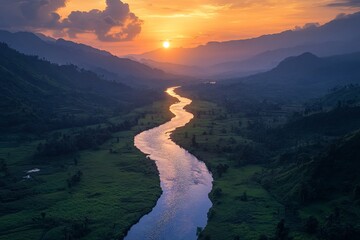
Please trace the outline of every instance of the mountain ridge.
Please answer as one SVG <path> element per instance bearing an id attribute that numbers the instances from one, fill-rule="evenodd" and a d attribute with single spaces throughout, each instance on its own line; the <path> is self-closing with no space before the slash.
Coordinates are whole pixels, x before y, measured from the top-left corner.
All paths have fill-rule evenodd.
<path id="1" fill-rule="evenodd" d="M 137 59 L 149 59 L 158 62 L 195 66 L 202 67 L 207 67 L 209 72 L 216 70 L 215 74 L 210 72 L 209 76 L 218 75 L 227 71 L 234 72 L 233 77 L 239 72 L 260 71 L 268 70 L 275 66 L 282 60 L 287 57 L 309 51 L 313 52 L 323 57 L 332 55 L 349 53 L 353 51 L 360 51 L 360 47 L 358 43 L 360 40 L 360 29 L 356 27 L 360 25 L 360 11 L 349 15 L 338 17 L 320 26 L 305 27 L 300 29 L 288 30 L 278 33 L 265 35 L 248 39 L 227 41 L 223 42 L 212 42 L 193 48 L 184 48 L 160 49 L 142 54 L 138 55 L 131 55 Z M 166 66 L 162 69 L 166 70 Z"/>
<path id="2" fill-rule="evenodd" d="M 101 73 L 99 74 L 110 73 L 104 76 L 108 78 L 108 79 L 122 82 L 131 85 L 145 86 L 150 87 L 158 85 L 168 85 L 167 80 L 173 80 L 177 78 L 176 76 L 168 74 L 161 70 L 152 68 L 148 66 L 132 60 L 115 56 L 108 52 L 91 47 L 84 44 L 80 44 L 69 41 L 63 39 L 59 39 L 55 41 L 44 41 L 34 33 L 26 32 L 21 32 L 13 33 L 2 30 L 0 32 L 0 42 L 6 43 L 11 47 L 22 53 L 30 55 L 35 55 L 48 60 L 54 63 L 61 64 L 73 64 L 86 69 Z"/>
<path id="3" fill-rule="evenodd" d="M 113 82 L 102 79 L 94 73 L 83 69 L 80 69 L 74 65 L 64 65 L 60 66 L 40 59 L 34 56 L 27 56 L 9 48 L 6 44 L 0 43 L 0 96 L 2 109 L 0 127 L 3 131 L 21 127 L 23 131 L 27 132 L 37 128 L 42 129 L 47 128 L 49 129 L 56 128 L 59 123 L 65 123 L 70 125 L 77 123 L 82 124 L 86 121 L 92 123 L 96 123 L 97 119 L 117 113 L 125 112 L 134 107 L 150 102 L 157 97 L 152 92 L 145 90 L 137 90 L 121 83 Z M 68 119 L 63 121 L 58 119 Z"/>

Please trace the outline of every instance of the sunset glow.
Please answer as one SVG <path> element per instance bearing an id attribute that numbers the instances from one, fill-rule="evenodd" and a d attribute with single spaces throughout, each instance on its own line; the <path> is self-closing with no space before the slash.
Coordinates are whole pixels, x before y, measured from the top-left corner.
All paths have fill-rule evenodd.
<path id="1" fill-rule="evenodd" d="M 129 2 L 131 1 L 121 1 L 130 13 L 129 18 L 136 17 L 124 32 L 119 34 L 112 34 L 119 25 L 114 27 L 99 40 L 92 32 L 103 32 L 104 26 L 98 26 L 99 29 L 87 29 L 80 33 L 74 34 L 79 26 L 74 25 L 69 34 L 64 34 L 63 30 L 37 28 L 37 31 L 48 34 L 56 38 L 60 37 L 110 51 L 117 55 L 125 55 L 133 53 L 141 53 L 154 50 L 159 47 L 159 41 L 172 35 L 171 48 L 189 48 L 205 44 L 210 41 L 225 41 L 255 37 L 265 34 L 271 34 L 303 26 L 308 23 L 317 23 L 322 24 L 334 18 L 341 13 L 350 13 L 358 11 L 359 6 L 347 4 L 345 0 L 302 1 L 298 0 L 286 1 L 273 1 L 261 0 L 240 2 L 233 0 L 224 1 L 220 0 L 180 1 L 166 1 L 162 0 L 148 1 L 142 0 Z M 72 20 L 77 21 L 79 13 L 93 13 L 106 10 L 108 4 L 116 5 L 118 1 L 108 0 L 90 0 L 85 2 L 80 0 L 67 0 L 64 5 L 56 10 L 62 20 L 66 19 L 72 14 Z M 87 14 L 87 19 L 78 20 L 78 25 L 85 27 L 92 17 Z M 106 21 L 115 22 L 120 21 L 112 17 L 107 19 L 107 14 L 102 14 Z M 130 24 L 127 19 L 124 24 Z M 67 20 L 64 25 L 69 25 Z"/>
<path id="2" fill-rule="evenodd" d="M 163 38 L 170 35 L 174 36 L 172 43 L 172 48 L 183 47 L 194 47 L 212 41 L 222 41 L 260 36 L 259 35 L 279 32 L 288 29 L 293 29 L 297 26 L 302 26 L 307 23 L 312 22 L 324 23 L 332 19 L 337 15 L 342 12 L 348 13 L 357 11 L 353 8 L 340 6 L 338 7 L 327 7 L 333 0 L 313 1 L 256 1 L 240 3 L 237 1 L 216 1 L 212 0 L 190 1 L 168 1 L 158 0 L 150 2 L 141 0 L 140 1 L 128 2 L 132 11 L 143 21 L 141 33 L 132 41 L 128 42 L 123 42 L 103 43 L 98 41 L 93 37 L 85 35 L 79 35 L 78 37 L 81 42 L 95 45 L 97 47 L 108 50 L 120 55 L 130 53 L 140 53 L 156 49 L 159 39 Z M 78 0 L 69 0 L 66 7 L 58 10 L 62 18 L 72 11 L 77 10 L 88 11 L 93 8 L 104 9 L 106 5 L 104 0 L 93 0 L 85 2 Z"/>

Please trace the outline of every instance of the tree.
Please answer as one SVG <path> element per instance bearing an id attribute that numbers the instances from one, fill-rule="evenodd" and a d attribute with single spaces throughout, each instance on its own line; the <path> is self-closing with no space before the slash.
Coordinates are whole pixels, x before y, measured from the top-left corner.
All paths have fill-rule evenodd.
<path id="1" fill-rule="evenodd" d="M 196 140 L 196 135 L 193 135 L 192 137 L 192 141 L 191 145 L 194 147 L 196 147 L 198 144 Z"/>
<path id="2" fill-rule="evenodd" d="M 278 224 L 276 228 L 275 237 L 276 240 L 290 240 L 291 238 L 289 236 L 289 227 L 288 229 L 285 225 L 285 221 L 283 218 Z"/>
<path id="3" fill-rule="evenodd" d="M 73 158 L 74 164 L 75 165 L 77 166 L 78 164 L 78 158 L 76 157 Z"/>
<path id="4" fill-rule="evenodd" d="M 245 191 L 244 190 L 243 194 L 240 199 L 242 200 L 240 201 L 246 201 L 244 202 L 248 201 L 248 199 L 247 192 Z"/>
<path id="5" fill-rule="evenodd" d="M 81 181 L 81 178 L 83 174 L 82 171 L 78 170 L 80 171 L 76 171 L 78 172 L 70 178 L 68 179 L 67 180 L 67 184 L 70 189 L 72 187 Z"/>
<path id="6" fill-rule="evenodd" d="M 222 177 L 222 174 L 227 172 L 227 171 L 229 167 L 227 164 L 221 164 L 223 163 L 219 164 L 218 164 L 216 168 L 218 176 L 221 177 Z"/>
<path id="7" fill-rule="evenodd" d="M 359 200 L 360 198 L 360 185 L 356 185 L 353 192 L 354 200 Z"/>
<path id="8" fill-rule="evenodd" d="M 213 193 L 213 196 L 216 198 L 218 198 L 222 196 L 222 189 L 220 188 L 216 188 Z"/>
<path id="9" fill-rule="evenodd" d="M 319 225 L 319 221 L 313 216 L 311 216 L 306 220 L 305 225 L 305 232 L 307 232 L 309 234 L 313 234 L 317 233 Z"/>
<path id="10" fill-rule="evenodd" d="M 7 177 L 9 174 L 8 167 L 4 159 L 0 159 L 0 172 L 3 172 Z"/>

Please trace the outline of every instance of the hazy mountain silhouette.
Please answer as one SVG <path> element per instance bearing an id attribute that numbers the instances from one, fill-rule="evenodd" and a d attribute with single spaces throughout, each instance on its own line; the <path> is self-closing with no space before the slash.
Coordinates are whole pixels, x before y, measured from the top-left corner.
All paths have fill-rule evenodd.
<path id="1" fill-rule="evenodd" d="M 263 71 L 264 67 L 258 68 L 255 60 L 255 64 L 245 63 L 248 67 L 239 67 L 239 63 L 227 63 L 216 65 L 209 67 L 204 66 L 186 65 L 171 63 L 163 62 L 159 62 L 148 59 L 141 59 L 140 62 L 145 64 L 151 67 L 161 69 L 169 73 L 177 75 L 184 75 L 202 78 L 205 79 L 226 79 L 234 77 L 242 77 L 251 75 Z M 229 64 L 229 66 L 226 65 Z"/>
<path id="2" fill-rule="evenodd" d="M 356 84 L 360 83 L 360 52 L 349 54 L 332 56 L 321 58 L 311 53 L 305 53 L 299 56 L 294 57 L 290 57 L 284 60 L 275 68 L 269 71 L 243 78 L 228 80 L 224 81 L 226 91 L 229 96 L 233 96 L 237 98 L 241 96 L 247 96 L 252 98 L 287 99 L 305 99 L 318 97 L 328 92 L 332 88 L 340 86 L 344 86 L 350 84 Z"/>
<path id="3" fill-rule="evenodd" d="M 205 77 L 209 75 L 206 68 L 203 67 L 186 65 L 172 63 L 160 62 L 155 61 L 148 59 L 141 59 L 140 62 L 151 67 L 159 69 L 166 69 L 166 72 L 174 74 L 181 75 L 185 74 L 191 76 L 201 76 Z"/>
<path id="4" fill-rule="evenodd" d="M 339 17 L 321 26 L 313 26 L 292 30 L 285 31 L 277 34 L 267 35 L 251 39 L 222 42 L 210 42 L 205 45 L 194 48 L 161 49 L 143 54 L 135 57 L 146 59 L 150 59 L 154 61 L 207 67 L 208 75 L 216 75 L 221 76 L 221 73 L 226 73 L 233 72 L 233 77 L 237 73 L 253 71 L 259 71 L 269 69 L 275 66 L 283 59 L 287 57 L 300 54 L 304 52 L 312 52 L 320 56 L 328 56 L 336 54 L 342 54 L 360 51 L 360 47 L 358 43 L 360 39 L 360 12 L 353 14 Z"/>
<path id="5" fill-rule="evenodd" d="M 223 78 L 225 77 L 232 76 L 233 77 L 239 74 L 241 74 L 246 70 L 254 72 L 259 72 L 267 70 L 276 67 L 281 61 L 290 56 L 294 56 L 299 55 L 305 52 L 311 52 L 319 56 L 328 56 L 340 54 L 349 53 L 360 51 L 360 44 L 358 44 L 358 41 L 351 41 L 347 42 L 326 42 L 318 44 L 308 45 L 304 45 L 291 48 L 283 48 L 264 52 L 256 56 L 243 61 L 238 61 L 222 63 L 212 66 L 210 69 L 215 72 L 218 72 L 219 77 Z"/>
<path id="6" fill-rule="evenodd" d="M 174 76 L 165 73 L 161 70 L 155 69 L 145 65 L 129 59 L 117 57 L 108 52 L 97 49 L 83 44 L 79 44 L 61 39 L 56 40 L 42 35 L 38 36 L 35 34 L 27 32 L 23 32 L 11 33 L 7 31 L 0 31 L 0 42 L 5 42 L 11 47 L 25 54 L 34 55 L 44 58 L 54 63 L 63 64 L 67 64 L 71 63 L 83 68 L 94 71 L 103 75 L 110 80 L 122 81 L 122 82 L 133 85 L 146 85 L 151 86 L 155 84 L 167 84 L 165 79 L 174 79 Z"/>

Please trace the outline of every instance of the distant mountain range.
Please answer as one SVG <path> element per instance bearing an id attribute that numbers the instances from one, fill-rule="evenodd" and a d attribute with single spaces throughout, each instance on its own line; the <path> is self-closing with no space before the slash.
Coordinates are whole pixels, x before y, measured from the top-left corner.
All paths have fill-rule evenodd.
<path id="1" fill-rule="evenodd" d="M 229 81 L 241 85 L 243 84 L 256 91 L 255 95 L 260 94 L 265 97 L 272 98 L 279 96 L 282 98 L 310 98 L 319 96 L 325 94 L 330 89 L 339 86 L 343 86 L 349 84 L 356 84 L 360 83 L 360 52 L 356 53 L 348 54 L 321 58 L 311 53 L 305 53 L 296 57 L 290 57 L 284 60 L 275 68 L 267 72 L 258 74 L 240 79 Z"/>
<path id="2" fill-rule="evenodd" d="M 151 87 L 161 85 L 174 84 L 170 81 L 180 78 L 173 75 L 168 74 L 161 70 L 153 68 L 132 60 L 115 56 L 108 52 L 97 49 L 83 44 L 76 43 L 62 39 L 53 39 L 41 34 L 37 34 L 26 32 L 21 32 L 13 33 L 6 31 L 0 31 L 0 42 L 3 42 L 22 53 L 29 55 L 35 55 L 55 63 L 62 64 L 73 64 L 85 69 L 93 71 L 103 76 L 109 80 L 119 81 L 131 85 L 144 86 Z"/>
<path id="3" fill-rule="evenodd" d="M 311 52 L 321 57 L 360 51 L 360 11 L 353 14 L 339 17 L 321 26 L 312 25 L 299 29 L 285 31 L 277 34 L 267 35 L 251 39 L 222 42 L 209 42 L 208 44 L 194 48 L 161 49 L 139 55 L 133 55 L 134 58 L 141 59 L 150 66 L 155 66 L 170 72 L 177 72 L 182 71 L 183 74 L 198 74 L 209 77 L 226 78 L 233 77 L 250 73 L 265 71 L 274 67 L 282 60 L 287 57 L 301 54 L 305 52 Z M 175 64 L 182 65 L 175 69 Z M 183 65 L 187 65 L 187 69 L 183 69 Z M 194 68 L 199 69 L 194 72 Z"/>
<path id="4" fill-rule="evenodd" d="M 206 84 L 196 87 L 198 92 L 202 98 L 210 100 L 214 98 L 224 101 L 232 102 L 237 107 L 241 107 L 238 103 L 242 103 L 254 101 L 261 101 L 265 100 L 286 102 L 297 101 L 306 101 L 313 98 L 317 98 L 326 94 L 332 89 L 353 84 L 360 84 L 360 52 L 355 53 L 331 56 L 321 58 L 311 53 L 305 53 L 295 57 L 289 57 L 284 60 L 276 67 L 271 70 L 246 77 L 225 80 L 215 85 Z M 357 100 L 352 97 L 348 98 L 345 95 L 341 100 Z"/>
<path id="5" fill-rule="evenodd" d="M 36 55 L 58 64 L 72 64 L 95 72 L 109 80 L 119 81 L 130 85 L 152 87 L 186 83 L 195 77 L 210 80 L 218 80 L 243 77 L 261 72 L 265 72 L 275 67 L 284 59 L 291 56 L 299 55 L 305 52 L 310 52 L 320 57 L 344 54 L 360 51 L 360 12 L 349 15 L 341 16 L 321 26 L 313 25 L 294 30 L 290 30 L 279 33 L 250 39 L 221 42 L 210 42 L 205 45 L 192 48 L 161 49 L 139 55 L 131 55 L 132 60 L 115 56 L 108 52 L 85 45 L 76 43 L 62 39 L 54 39 L 41 34 L 25 32 L 12 33 L 7 31 L 0 31 L 0 42 L 5 42 L 11 47 L 25 54 Z"/>

